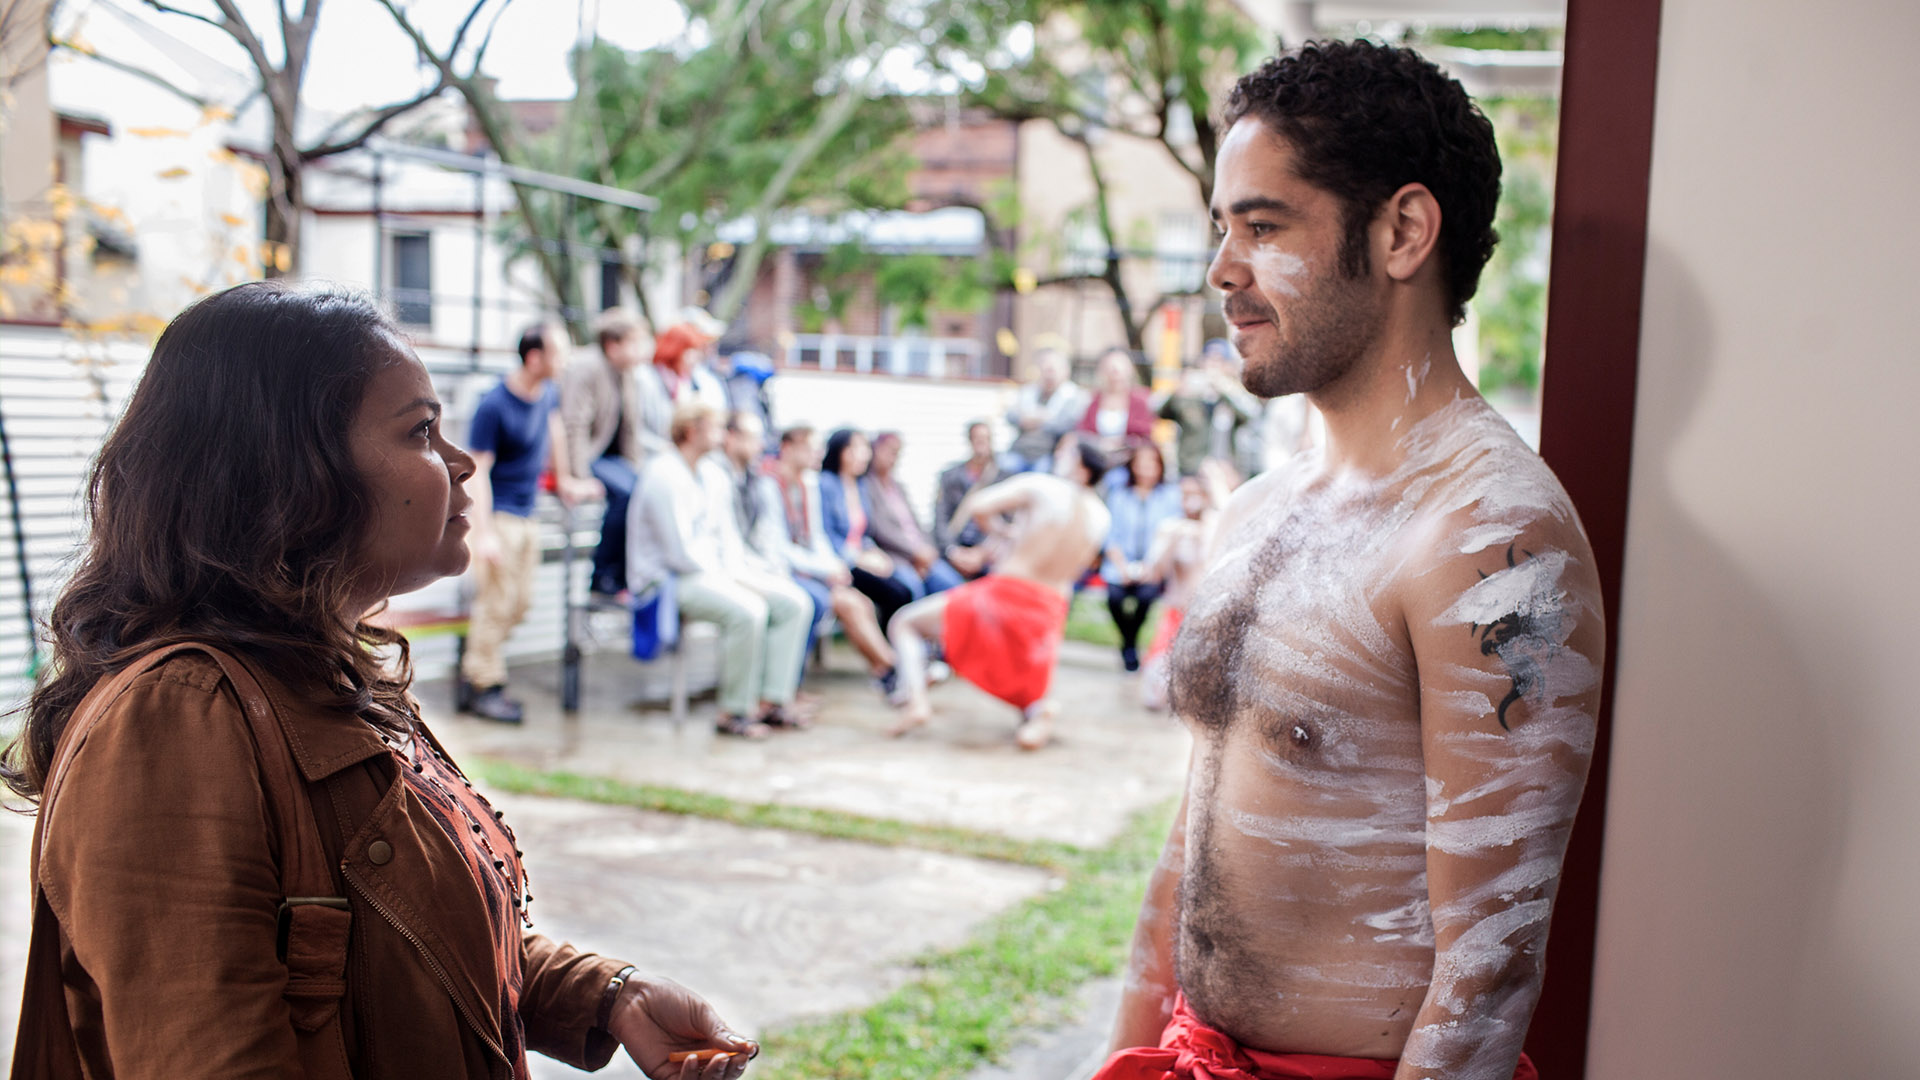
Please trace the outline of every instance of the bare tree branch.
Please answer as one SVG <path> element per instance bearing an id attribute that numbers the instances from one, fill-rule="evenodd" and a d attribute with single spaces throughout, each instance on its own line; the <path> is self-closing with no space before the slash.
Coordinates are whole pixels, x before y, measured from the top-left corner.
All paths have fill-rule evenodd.
<path id="1" fill-rule="evenodd" d="M 234 0 L 214 0 L 223 13 L 222 21 L 213 23 L 227 33 L 247 51 L 263 81 L 270 81 L 270 76 L 278 71 L 268 55 L 262 42 L 249 26 Z M 178 11 L 178 9 L 167 9 L 156 0 L 148 0 L 154 7 Z"/>
<path id="2" fill-rule="evenodd" d="M 456 57 L 470 28 L 486 4 L 486 0 L 482 0 L 474 4 L 457 28 L 451 44 L 448 50 L 449 59 Z M 497 13 L 493 23 L 497 25 L 498 17 Z"/>
<path id="3" fill-rule="evenodd" d="M 356 134 L 312 147 L 299 152 L 301 161 L 307 162 L 358 148 L 375 135 L 390 121 L 436 97 L 448 88 L 448 83 L 443 79 L 425 92 L 411 99 L 390 105 L 376 111 Z"/>
<path id="4" fill-rule="evenodd" d="M 157 0 L 145 0 L 146 5 L 157 11 L 168 14 L 178 15 L 199 21 L 226 32 L 230 32 L 221 21 L 202 14 L 178 8 L 162 3 Z"/>
<path id="5" fill-rule="evenodd" d="M 209 99 L 201 97 L 179 87 L 164 77 L 143 68 L 97 52 L 89 47 L 58 38 L 50 40 L 54 48 L 64 49 L 86 57 L 109 68 L 134 76 L 165 90 L 184 101 L 203 109 L 212 107 L 215 103 Z"/>
<path id="6" fill-rule="evenodd" d="M 505 0 L 495 12 L 480 43 L 476 48 L 471 68 L 477 77 L 482 63 L 502 17 L 513 0 Z M 475 5 L 475 12 L 486 5 L 484 0 Z M 449 59 L 453 58 L 450 52 Z"/>

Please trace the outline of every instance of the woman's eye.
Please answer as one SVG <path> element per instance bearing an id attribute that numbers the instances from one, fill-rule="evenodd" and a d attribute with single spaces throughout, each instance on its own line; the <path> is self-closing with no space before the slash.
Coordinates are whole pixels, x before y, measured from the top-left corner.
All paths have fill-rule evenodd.
<path id="1" fill-rule="evenodd" d="M 415 438 L 426 438 L 430 436 L 434 422 L 432 418 L 424 420 L 413 428 L 410 433 L 410 437 Z"/>

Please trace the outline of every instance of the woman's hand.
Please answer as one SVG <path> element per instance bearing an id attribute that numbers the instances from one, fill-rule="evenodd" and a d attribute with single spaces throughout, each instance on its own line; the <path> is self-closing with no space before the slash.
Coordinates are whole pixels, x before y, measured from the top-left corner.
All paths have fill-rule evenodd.
<path id="1" fill-rule="evenodd" d="M 857 556 L 856 565 L 877 577 L 890 577 L 894 570 L 893 560 L 886 553 L 875 548 L 867 548 Z"/>
<path id="2" fill-rule="evenodd" d="M 608 1025 L 612 1034 L 652 1080 L 735 1080 L 745 1072 L 748 1063 L 759 1051 L 759 1045 L 732 1032 L 703 998 L 686 988 L 665 978 L 632 979 L 628 981 L 615 1005 Z M 697 1051 L 719 1052 L 713 1055 L 689 1056 L 676 1063 L 672 1057 Z"/>

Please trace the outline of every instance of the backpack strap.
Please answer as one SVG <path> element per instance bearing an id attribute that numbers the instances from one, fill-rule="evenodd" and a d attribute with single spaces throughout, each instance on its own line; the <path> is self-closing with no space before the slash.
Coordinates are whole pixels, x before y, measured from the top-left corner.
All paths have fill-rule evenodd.
<path id="1" fill-rule="evenodd" d="M 247 662 L 206 643 L 190 642 L 165 646 L 141 657 L 87 694 L 64 733 L 48 776 L 35 826 L 31 857 L 35 882 L 33 934 L 28 961 L 27 1000 L 37 1008 L 22 1011 L 13 1075 L 75 1080 L 83 1076 L 66 1004 L 56 918 L 37 883 L 40 852 L 67 769 L 97 722 L 139 676 L 177 654 L 193 650 L 205 654 L 221 668 L 240 702 L 254 741 L 264 796 L 277 828 L 283 900 L 279 908 L 277 946 L 289 972 L 285 995 L 305 1061 L 338 1063 L 327 1072 L 344 1077 L 349 1073 L 339 1009 L 346 987 L 345 973 L 351 923 L 348 898 L 337 894 L 330 863 L 324 851 L 308 788 L 294 761 L 283 717 Z"/>

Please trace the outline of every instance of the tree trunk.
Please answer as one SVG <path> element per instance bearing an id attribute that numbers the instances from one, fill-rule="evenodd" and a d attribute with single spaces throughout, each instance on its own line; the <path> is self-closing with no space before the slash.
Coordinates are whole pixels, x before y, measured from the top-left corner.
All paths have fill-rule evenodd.
<path id="1" fill-rule="evenodd" d="M 770 244 L 771 219 L 795 177 L 850 121 L 864 95 L 864 86 L 848 84 L 817 119 L 815 126 L 788 155 L 770 181 L 754 211 L 755 236 L 737 258 L 732 275 L 711 308 L 712 313 L 723 323 L 730 323 L 751 294 L 758 268 Z"/>
<path id="2" fill-rule="evenodd" d="M 301 209 L 304 205 L 301 190 L 301 169 L 297 161 L 290 166 L 275 152 L 268 157 L 269 193 L 264 209 L 263 238 L 269 245 L 285 245 L 287 270 L 281 270 L 273 252 L 266 253 L 268 257 L 262 259 L 262 273 L 269 278 L 278 278 L 298 270 L 300 265 Z"/>

